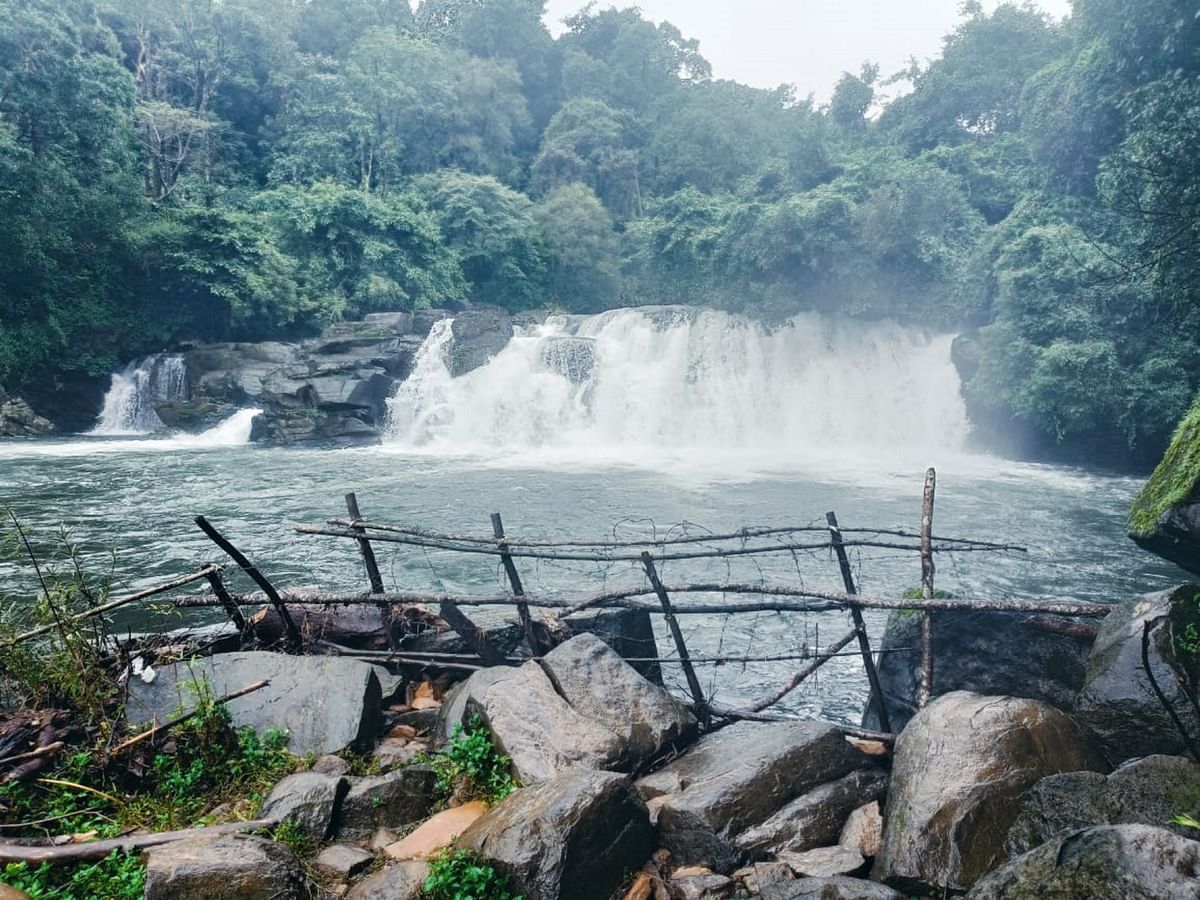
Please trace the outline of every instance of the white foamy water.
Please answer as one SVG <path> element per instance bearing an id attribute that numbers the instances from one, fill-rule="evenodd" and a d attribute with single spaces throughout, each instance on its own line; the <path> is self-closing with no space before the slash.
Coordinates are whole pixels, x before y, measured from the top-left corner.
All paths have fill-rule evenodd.
<path id="1" fill-rule="evenodd" d="M 124 370 L 113 374 L 110 388 L 105 396 L 101 413 L 91 435 L 131 435 L 146 434 L 164 428 L 155 411 L 156 406 L 167 401 L 186 399 L 187 392 L 185 363 L 181 354 L 156 354 L 129 364 Z"/>
<path id="2" fill-rule="evenodd" d="M 1 452 L 4 457 L 71 457 L 131 453 L 228 449 L 243 446 L 249 443 L 254 418 L 262 413 L 262 409 L 242 409 L 208 430 L 197 434 L 176 433 L 170 436 L 138 438 L 134 435 L 112 437 L 96 432 L 82 439 L 62 441 L 52 440 L 6 443 Z"/>
<path id="3" fill-rule="evenodd" d="M 594 317 L 553 317 L 542 326 L 522 331 L 487 365 L 454 379 L 447 365 L 453 341 L 449 320 L 438 322 L 418 354 L 412 374 L 392 399 L 388 443 L 392 448 L 453 454 L 614 460 L 630 463 L 682 454 L 727 463 L 739 457 L 775 464 L 861 455 L 900 459 L 960 452 L 969 430 L 956 371 L 950 359 L 951 335 L 935 335 L 890 323 L 863 323 L 803 314 L 774 329 L 725 313 L 677 308 L 615 310 Z"/>

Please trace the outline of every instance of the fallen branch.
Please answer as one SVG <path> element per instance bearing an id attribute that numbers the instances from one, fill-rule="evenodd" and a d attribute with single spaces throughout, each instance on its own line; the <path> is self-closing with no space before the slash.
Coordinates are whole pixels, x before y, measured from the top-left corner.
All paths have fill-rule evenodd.
<path id="1" fill-rule="evenodd" d="M 0 765 L 7 765 L 52 754 L 63 748 L 64 744 L 61 740 L 26 752 L 0 759 Z"/>
<path id="2" fill-rule="evenodd" d="M 179 725 L 195 716 L 201 710 L 197 708 L 161 724 L 157 724 L 145 731 L 117 745 L 110 753 L 114 756 L 162 732 Z M 222 704 L 266 687 L 270 684 L 270 680 L 261 680 L 220 697 L 213 703 Z"/>
<path id="3" fill-rule="evenodd" d="M 33 864 L 74 862 L 101 859 L 116 851 L 127 852 L 144 849 L 202 835 L 236 833 L 277 826 L 278 822 L 274 819 L 259 819 L 242 822 L 165 832 L 129 835 L 121 837 L 96 841 L 58 846 L 29 846 L 0 841 L 0 865 L 19 863 Z"/>

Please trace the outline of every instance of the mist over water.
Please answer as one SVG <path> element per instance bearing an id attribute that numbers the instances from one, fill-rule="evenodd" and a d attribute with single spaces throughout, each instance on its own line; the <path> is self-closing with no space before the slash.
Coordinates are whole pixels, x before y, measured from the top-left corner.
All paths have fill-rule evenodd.
<path id="1" fill-rule="evenodd" d="M 502 352 L 476 371 L 452 379 L 448 365 L 454 344 L 449 321 L 438 322 L 418 355 L 413 374 L 392 399 L 388 446 L 412 452 L 588 461 L 610 459 L 633 465 L 689 455 L 772 468 L 792 468 L 799 462 L 853 456 L 900 462 L 963 449 L 969 428 L 949 350 L 953 335 L 936 335 L 890 323 L 860 323 L 804 313 L 774 328 L 724 313 L 662 307 L 616 310 L 587 318 L 558 316 L 519 332 Z"/>

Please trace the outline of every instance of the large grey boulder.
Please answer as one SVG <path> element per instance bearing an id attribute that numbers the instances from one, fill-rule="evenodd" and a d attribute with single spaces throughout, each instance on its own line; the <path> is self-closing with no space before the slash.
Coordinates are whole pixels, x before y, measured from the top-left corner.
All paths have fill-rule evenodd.
<path id="1" fill-rule="evenodd" d="M 365 752 L 373 745 L 381 716 L 379 682 L 369 664 L 346 658 L 327 656 L 295 656 L 268 652 L 254 651 L 220 654 L 162 667 L 151 684 L 131 678 L 125 713 L 130 724 L 138 725 L 165 721 L 180 712 L 195 708 L 201 696 L 219 697 L 267 678 L 269 686 L 229 702 L 227 706 L 235 726 L 249 726 L 261 733 L 274 728 L 286 731 L 289 736 L 288 748 L 294 753 L 335 753 L 350 747 Z"/>
<path id="2" fill-rule="evenodd" d="M 756 826 L 760 826 L 789 803 L 814 788 L 866 765 L 866 758 L 850 746 L 836 729 L 818 722 L 753 723 L 741 722 L 705 736 L 682 756 L 637 784 L 644 798 L 659 805 L 657 821 L 661 842 L 678 864 L 704 864 L 723 874 L 732 871 L 746 856 L 738 837 Z"/>
<path id="3" fill-rule="evenodd" d="M 655 849 L 654 835 L 645 805 L 629 785 L 627 777 L 609 772 L 575 771 L 514 792 L 469 827 L 458 840 L 458 846 L 478 853 L 514 879 L 514 887 L 527 900 L 556 900 L 565 896 L 577 900 L 606 900 L 622 885 L 627 873 L 638 870 Z"/>
<path id="4" fill-rule="evenodd" d="M 807 877 L 797 879 L 775 894 L 774 900 L 905 900 L 904 896 L 881 883 L 843 876 L 831 877 Z"/>
<path id="5" fill-rule="evenodd" d="M 346 778 L 313 772 L 304 772 L 288 776 L 278 782 L 259 808 L 258 817 L 273 819 L 281 823 L 289 819 L 300 827 L 308 838 L 317 843 L 325 841 L 333 835 L 337 809 L 351 786 Z"/>
<path id="6" fill-rule="evenodd" d="M 663 685 L 661 668 L 658 659 L 658 651 L 653 624 L 649 612 L 644 609 L 606 609 L 602 610 L 588 610 L 565 618 L 564 622 L 574 634 L 588 633 L 599 637 L 646 679 L 657 685 Z"/>
<path id="7" fill-rule="evenodd" d="M 408 766 L 379 776 L 349 777 L 350 787 L 342 803 L 337 821 L 337 832 L 340 837 L 354 839 L 368 838 L 381 826 L 402 832 L 406 827 L 427 818 L 436 800 L 436 778 L 430 766 L 421 764 Z"/>
<path id="8" fill-rule="evenodd" d="M 1200 457 L 1196 450 L 1200 445 L 1200 396 L 1178 427 L 1170 445 L 1156 469 L 1132 505 L 1128 521 L 1128 534 L 1139 546 L 1168 560 L 1193 573 L 1200 573 Z"/>
<path id="9" fill-rule="evenodd" d="M 1141 825 L 1097 826 L 1057 838 L 1013 860 L 981 879 L 967 895 L 970 900 L 1029 900 L 1033 898 L 1053 898 L 1059 900 L 1193 900 L 1200 897 L 1200 843 L 1179 836 L 1165 829 Z"/>
<path id="10" fill-rule="evenodd" d="M 1046 704 L 1031 700 L 954 692 L 938 698 L 915 716 L 896 741 L 886 807 L 883 841 L 874 871 L 877 878 L 899 886 L 963 891 L 1003 859 L 1005 837 L 1017 813 L 1022 794 L 1039 779 L 1050 774 L 1095 768 L 1097 763 L 1087 749 L 1080 731 L 1067 715 Z"/>
<path id="11" fill-rule="evenodd" d="M 605 727 L 617 736 L 624 748 L 618 760 L 613 761 L 616 768 L 623 770 L 651 760 L 665 748 L 672 744 L 680 748 L 694 738 L 697 727 L 696 719 L 686 707 L 662 688 L 647 681 L 602 640 L 593 634 L 578 634 L 545 655 L 542 666 L 557 692 L 576 712 Z"/>
<path id="12" fill-rule="evenodd" d="M 146 853 L 146 876 L 144 894 L 145 900 L 219 900 L 224 897 L 242 900 L 276 900 L 283 897 L 301 898 L 310 896 L 310 887 L 293 853 L 285 846 L 263 838 L 243 834 L 205 835 L 199 830 L 197 836 L 151 848 Z"/>
<path id="13" fill-rule="evenodd" d="M 1162 826 L 1179 813 L 1200 811 L 1200 765 L 1184 757 L 1152 756 L 1128 762 L 1107 776 L 1097 772 L 1072 772 L 1049 776 L 1038 781 L 1023 795 L 1018 813 L 1007 835 L 1006 854 L 1009 858 L 1022 854 L 1062 834 L 1101 824 L 1140 824 Z M 1196 832 L 1177 826 L 1182 836 L 1189 837 Z"/>
<path id="14" fill-rule="evenodd" d="M 455 314 L 451 327 L 453 338 L 449 351 L 448 367 L 452 376 L 458 377 L 479 368 L 504 349 L 513 335 L 512 321 L 507 312 L 500 307 L 484 305 L 476 305 Z"/>
<path id="15" fill-rule="evenodd" d="M 1170 590 L 1148 594 L 1121 603 L 1103 620 L 1089 660 L 1085 680 L 1074 706 L 1075 719 L 1093 735 L 1111 766 L 1131 758 L 1153 754 L 1178 754 L 1186 751 L 1186 744 L 1172 716 L 1172 711 L 1193 740 L 1200 740 L 1200 708 L 1196 706 L 1194 676 L 1196 660 L 1183 658 L 1177 642 L 1184 620 L 1200 617 L 1200 587 L 1189 584 Z M 1143 657 L 1149 660 L 1149 673 Z"/>
<path id="16" fill-rule="evenodd" d="M 448 717 L 461 712 L 463 722 L 478 714 L 490 732 L 494 743 L 511 760 L 513 772 L 521 783 L 528 784 L 545 780 L 574 767 L 602 769 L 620 762 L 625 749 L 619 737 L 602 724 L 577 711 L 559 695 L 550 679 L 536 661 L 530 661 L 517 668 L 496 667 L 475 672 L 444 708 Z M 447 720 L 444 727 L 452 731 L 454 723 Z"/>
<path id="17" fill-rule="evenodd" d="M 0 437 L 32 437 L 53 435 L 58 430 L 54 423 L 36 413 L 25 399 L 9 395 L 0 386 Z"/>
<path id="18" fill-rule="evenodd" d="M 1023 697 L 1046 702 L 1068 711 L 1083 682 L 1092 640 L 1037 628 L 1034 618 L 1025 614 L 955 610 L 932 612 L 935 660 L 932 697 L 963 689 L 984 695 Z M 920 615 L 913 611 L 894 611 L 889 615 L 881 646 L 878 671 L 892 730 L 898 734 L 917 711 L 916 697 L 920 676 Z M 879 729 L 879 720 L 870 701 L 864 709 L 863 727 Z"/>
<path id="19" fill-rule="evenodd" d="M 591 378 L 595 363 L 596 344 L 594 339 L 590 338 L 566 335 L 548 337 L 543 341 L 541 349 L 541 359 L 543 366 L 549 370 L 558 373 L 574 384 L 583 384 Z"/>
<path id="20" fill-rule="evenodd" d="M 798 852 L 839 843 L 842 830 L 850 815 L 863 804 L 879 800 L 886 790 L 887 774 L 880 769 L 863 767 L 836 780 L 820 785 L 798 797 L 770 816 L 766 821 L 747 830 L 737 837 L 737 845 L 747 853 L 755 856 L 772 855 L 784 851 Z"/>

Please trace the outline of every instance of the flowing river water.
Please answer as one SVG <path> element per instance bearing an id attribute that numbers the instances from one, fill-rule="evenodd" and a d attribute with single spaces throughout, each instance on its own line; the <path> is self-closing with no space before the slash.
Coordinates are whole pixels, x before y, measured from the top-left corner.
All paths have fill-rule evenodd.
<path id="1" fill-rule="evenodd" d="M 172 577 L 220 556 L 191 520 L 204 513 L 279 585 L 361 589 L 366 581 L 353 542 L 294 534 L 291 526 L 344 515 L 343 493 L 355 490 L 367 519 L 490 536 L 489 513 L 500 511 L 510 536 L 641 539 L 649 535 L 732 531 L 742 526 L 823 523 L 826 510 L 836 510 L 843 527 L 918 528 L 924 466 L 938 468 L 935 533 L 1024 545 L 1029 553 L 941 555 L 936 585 L 961 596 L 1117 600 L 1183 580 L 1181 572 L 1135 547 L 1124 535 L 1125 515 L 1142 479 L 1005 460 L 966 449 L 969 430 L 949 356 L 950 338 L 885 324 L 840 323 L 807 315 L 773 331 L 723 314 L 623 310 L 585 319 L 559 318 L 521 333 L 485 367 L 453 379 L 446 364 L 453 352 L 448 326 L 436 326 L 393 400 L 389 437 L 381 446 L 359 449 L 266 449 L 248 445 L 251 410 L 200 436 L 93 436 L 0 445 L 0 494 L 49 557 L 57 528 L 66 528 L 88 567 L 112 572 L 114 593 Z M 834 640 L 846 629 L 844 613 L 689 616 L 683 623 L 690 650 L 697 655 L 785 655 Z M 504 590 L 507 581 L 493 558 L 396 545 L 376 545 L 386 583 L 397 589 L 477 593 Z M 730 560 L 666 563 L 664 581 L 768 581 L 840 589 L 838 566 L 826 550 Z M 859 659 L 849 655 L 833 662 L 785 708 L 855 721 L 866 692 Z M 518 562 L 526 585 L 532 591 L 572 593 L 643 581 L 631 563 Z M 704 665 L 700 680 L 724 703 L 750 699 L 783 682 L 802 662 Z M 864 548 L 851 557 L 863 593 L 895 595 L 920 583 L 920 562 L 912 553 Z M 219 618 L 208 611 L 126 613 L 117 623 L 128 628 Z M 34 591 L 28 566 L 2 562 L 0 593 L 17 603 Z M 868 627 L 878 640 L 884 617 L 869 614 Z"/>

